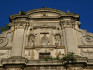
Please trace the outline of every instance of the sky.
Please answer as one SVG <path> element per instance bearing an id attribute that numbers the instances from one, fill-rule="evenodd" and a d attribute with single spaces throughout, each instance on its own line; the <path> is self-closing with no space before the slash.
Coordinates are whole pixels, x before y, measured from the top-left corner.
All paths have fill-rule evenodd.
<path id="1" fill-rule="evenodd" d="M 9 16 L 15 14 L 20 12 L 18 11 L 23 11 L 25 12 L 30 10 L 44 7 L 57 9 L 62 11 L 67 12 L 68 9 L 71 13 L 81 14 L 80 15 L 81 29 L 86 30 L 89 32 L 93 33 L 93 0 L 0 0 L 0 26 L 4 26 L 4 24 L 9 24 Z"/>

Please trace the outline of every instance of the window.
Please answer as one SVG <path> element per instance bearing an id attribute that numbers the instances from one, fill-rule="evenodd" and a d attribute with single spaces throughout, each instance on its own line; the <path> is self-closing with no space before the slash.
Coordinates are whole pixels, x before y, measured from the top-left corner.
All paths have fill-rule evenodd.
<path id="1" fill-rule="evenodd" d="M 42 58 L 50 57 L 50 53 L 39 53 L 39 59 L 44 59 Z"/>

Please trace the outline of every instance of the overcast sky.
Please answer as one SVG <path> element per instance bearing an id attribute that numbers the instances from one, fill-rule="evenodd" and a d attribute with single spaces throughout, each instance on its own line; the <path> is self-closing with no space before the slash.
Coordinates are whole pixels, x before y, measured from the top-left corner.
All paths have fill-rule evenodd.
<path id="1" fill-rule="evenodd" d="M 93 0 L 0 0 L 0 26 L 4 26 L 4 24 L 8 24 L 9 22 L 9 16 L 15 14 L 20 12 L 18 11 L 22 11 L 21 10 L 25 12 L 33 9 L 40 8 L 44 7 L 45 6 L 48 8 L 52 8 L 61 10 L 62 11 L 67 12 L 68 9 L 71 13 L 73 13 L 80 14 L 81 28 L 82 29 L 89 31 L 87 32 L 92 32 L 93 34 Z"/>

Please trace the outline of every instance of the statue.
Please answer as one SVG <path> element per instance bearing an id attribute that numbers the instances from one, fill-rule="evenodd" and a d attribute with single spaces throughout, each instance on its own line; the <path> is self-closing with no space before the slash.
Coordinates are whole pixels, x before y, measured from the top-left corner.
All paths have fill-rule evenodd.
<path id="1" fill-rule="evenodd" d="M 34 44 L 35 36 L 33 35 L 29 35 L 28 40 L 28 45 L 30 46 L 34 46 Z"/>
<path id="2" fill-rule="evenodd" d="M 55 35 L 55 45 L 60 46 L 61 42 L 61 36 L 59 35 Z"/>
<path id="3" fill-rule="evenodd" d="M 41 45 L 48 45 L 49 41 L 49 39 L 46 35 L 45 33 L 44 35 L 41 39 Z"/>

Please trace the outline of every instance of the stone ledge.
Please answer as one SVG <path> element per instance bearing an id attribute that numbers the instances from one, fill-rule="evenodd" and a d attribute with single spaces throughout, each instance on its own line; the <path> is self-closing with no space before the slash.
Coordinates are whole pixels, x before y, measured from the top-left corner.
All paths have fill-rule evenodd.
<path id="1" fill-rule="evenodd" d="M 27 64 L 28 65 L 63 65 L 63 63 L 59 61 L 55 60 L 51 60 L 47 61 L 43 60 L 29 60 Z"/>
<path id="2" fill-rule="evenodd" d="M 2 58 L 1 62 L 2 65 L 9 64 L 26 64 L 27 63 L 27 59 L 20 57 L 11 57 L 13 58 L 3 59 Z"/>

